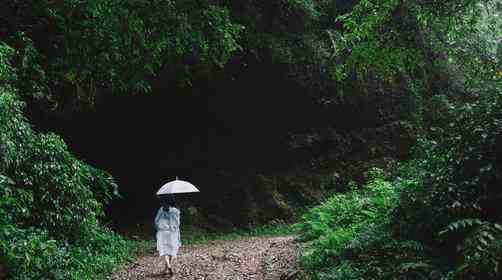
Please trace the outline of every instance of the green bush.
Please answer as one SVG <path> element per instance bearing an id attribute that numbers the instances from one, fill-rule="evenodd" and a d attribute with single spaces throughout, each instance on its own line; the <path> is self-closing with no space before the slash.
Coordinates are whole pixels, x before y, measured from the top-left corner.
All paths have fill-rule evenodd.
<path id="1" fill-rule="evenodd" d="M 99 219 L 103 217 L 103 204 L 117 194 L 117 188 L 111 176 L 76 159 L 69 151 L 63 140 L 55 134 L 44 134 L 36 132 L 29 125 L 22 112 L 23 104 L 18 97 L 16 90 L 12 85 L 15 80 L 15 70 L 10 63 L 10 57 L 14 54 L 14 50 L 0 43 L 0 261 L 6 270 L 8 279 L 93 279 L 111 270 L 116 264 L 125 260 L 129 254 L 129 244 L 124 240 L 100 224 Z"/>
<path id="2" fill-rule="evenodd" d="M 464 104 L 450 107 L 450 114 L 456 116 L 456 120 L 452 120 L 445 126 L 432 128 L 428 140 L 422 140 L 419 149 L 420 155 L 413 163 L 417 172 L 408 176 L 418 182 L 414 188 L 409 188 L 402 192 L 399 206 L 396 211 L 394 222 L 396 233 L 400 236 L 420 241 L 428 246 L 437 248 L 448 264 L 454 267 L 449 276 L 455 279 L 498 279 L 501 275 L 498 268 L 502 259 L 502 252 L 499 241 L 502 236 L 502 210 L 501 205 L 502 191 L 499 186 L 502 170 L 500 155 L 500 142 L 502 138 L 502 102 L 500 92 L 485 92 L 484 96 Z"/>
<path id="3" fill-rule="evenodd" d="M 376 262 L 380 245 L 387 250 L 399 251 L 399 246 L 392 247 L 392 243 L 385 241 L 393 241 L 386 230 L 393 210 L 398 202 L 400 186 L 391 184 L 391 182 L 384 177 L 382 169 L 371 169 L 369 175 L 369 182 L 360 189 L 354 188 L 345 193 L 336 194 L 320 205 L 312 209 L 303 216 L 302 221 L 297 226 L 300 231 L 300 239 L 304 241 L 311 241 L 302 258 L 302 264 L 309 274 L 315 279 L 379 279 L 377 278 L 364 278 L 373 275 L 372 269 L 378 269 L 377 267 L 365 269 L 366 264 L 362 265 L 357 262 L 366 262 L 365 258 Z"/>
<path id="4" fill-rule="evenodd" d="M 351 228 L 355 226 L 365 226 L 387 218 L 397 197 L 396 191 L 387 180 L 384 179 L 382 170 L 378 169 L 372 169 L 369 174 L 370 178 L 369 183 L 359 191 L 356 186 L 352 186 L 351 190 L 345 193 L 340 193 L 333 196 L 319 206 L 312 209 L 303 216 L 303 222 L 297 225 L 301 230 L 301 234 L 300 239 L 307 241 L 314 240 L 326 235 L 334 230 L 339 230 Z"/>
<path id="5" fill-rule="evenodd" d="M 501 204 L 502 192 L 499 187 L 502 171 L 500 152 L 500 142 L 502 138 L 502 100 L 500 93 L 492 93 L 460 105 L 451 105 L 448 113 L 457 117 L 445 126 L 432 128 L 427 138 L 422 139 L 417 147 L 417 157 L 400 165 L 397 178 L 388 182 L 380 176 L 373 176 L 369 183 L 360 190 L 354 189 L 344 194 L 337 194 L 306 214 L 300 226 L 302 239 L 311 242 L 303 258 L 303 266 L 313 279 L 500 279 L 502 273 L 499 268 L 502 261 L 502 208 Z"/>
<path id="6" fill-rule="evenodd" d="M 413 279 L 427 279 L 436 272 L 435 265 L 427 261 L 425 250 L 419 243 L 412 241 L 395 239 L 388 227 L 385 225 L 379 225 L 358 233 L 350 243 L 341 250 L 338 257 L 339 261 L 331 265 L 328 270 L 316 274 L 315 279 Z"/>

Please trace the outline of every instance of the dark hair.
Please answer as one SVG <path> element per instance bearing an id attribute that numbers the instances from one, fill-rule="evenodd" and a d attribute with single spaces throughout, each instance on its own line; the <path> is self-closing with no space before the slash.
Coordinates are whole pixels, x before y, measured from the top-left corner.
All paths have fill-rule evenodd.
<path id="1" fill-rule="evenodd" d="M 176 203 L 174 196 L 175 195 L 166 195 L 162 197 L 161 198 L 161 206 L 166 210 L 170 209 L 169 208 L 169 207 L 173 207 L 177 208 Z"/>

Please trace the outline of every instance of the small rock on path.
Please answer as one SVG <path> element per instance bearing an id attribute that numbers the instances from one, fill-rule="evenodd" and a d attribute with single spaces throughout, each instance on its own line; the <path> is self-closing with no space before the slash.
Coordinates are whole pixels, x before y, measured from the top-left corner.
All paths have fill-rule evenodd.
<path id="1" fill-rule="evenodd" d="M 182 246 L 174 264 L 175 274 L 171 277 L 161 274 L 164 264 L 161 258 L 155 255 L 143 256 L 130 265 L 119 270 L 107 279 L 112 280 L 166 279 L 189 280 L 273 280 L 294 279 L 299 251 L 299 245 L 294 242 L 294 236 L 265 238 L 261 237 L 249 238 L 227 241 L 222 240 L 212 241 L 202 245 L 196 245 Z"/>

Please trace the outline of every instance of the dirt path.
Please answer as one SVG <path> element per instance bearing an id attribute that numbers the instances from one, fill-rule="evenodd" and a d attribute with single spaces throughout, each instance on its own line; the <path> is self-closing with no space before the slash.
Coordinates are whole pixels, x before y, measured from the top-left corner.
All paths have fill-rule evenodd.
<path id="1" fill-rule="evenodd" d="M 293 237 L 273 237 L 271 238 L 248 238 L 229 241 L 213 241 L 203 245 L 182 246 L 175 262 L 175 275 L 171 277 L 165 276 L 160 273 L 163 268 L 160 258 L 154 254 L 140 258 L 130 265 L 116 272 L 109 278 L 110 280 L 143 279 L 213 280 L 291 280 L 295 278 L 297 259 L 300 247 L 294 242 Z"/>

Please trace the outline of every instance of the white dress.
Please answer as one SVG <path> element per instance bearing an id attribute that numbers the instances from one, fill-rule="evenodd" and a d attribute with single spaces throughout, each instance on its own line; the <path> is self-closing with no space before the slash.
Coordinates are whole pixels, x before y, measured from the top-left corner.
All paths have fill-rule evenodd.
<path id="1" fill-rule="evenodd" d="M 160 256 L 176 256 L 179 248 L 181 246 L 179 224 L 180 226 L 180 211 L 176 208 L 170 206 L 167 212 L 162 206 L 158 211 L 155 220 L 155 224 L 157 231 L 156 237 L 157 239 L 157 250 Z"/>

